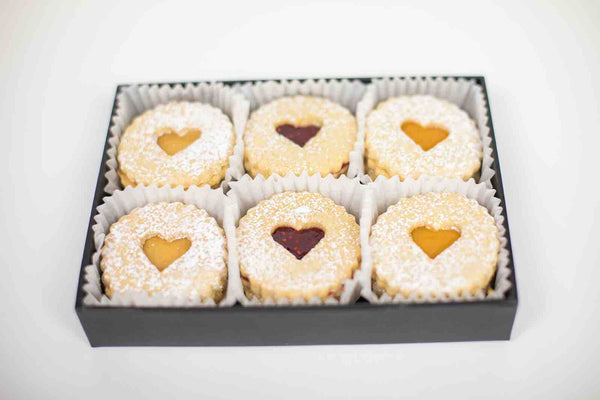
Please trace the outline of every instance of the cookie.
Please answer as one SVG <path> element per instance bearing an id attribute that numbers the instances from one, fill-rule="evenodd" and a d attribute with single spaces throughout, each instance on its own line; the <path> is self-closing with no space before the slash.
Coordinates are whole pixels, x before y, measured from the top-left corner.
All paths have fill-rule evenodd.
<path id="1" fill-rule="evenodd" d="M 373 263 L 373 275 L 374 291 L 379 294 L 386 293 L 392 297 L 399 294 L 406 297 L 412 294 L 419 296 L 442 296 L 471 294 L 487 288 L 496 270 L 499 248 L 498 230 L 493 217 L 477 202 L 461 194 L 444 192 L 442 193 L 425 193 L 402 199 L 380 216 L 372 227 L 370 240 Z"/>
<path id="2" fill-rule="evenodd" d="M 275 174 L 282 176 L 291 173 L 298 175 L 306 170 L 310 175 L 318 173 L 322 176 L 331 174 L 337 177 L 346 172 L 349 164 L 349 155 L 353 149 L 357 134 L 356 120 L 350 111 L 338 104 L 324 98 L 307 96 L 293 96 L 280 98 L 262 106 L 253 112 L 246 126 L 244 135 L 245 149 L 245 166 L 248 173 L 254 177 L 259 174 L 265 177 Z"/>
<path id="3" fill-rule="evenodd" d="M 148 185 L 155 184 L 159 186 L 169 185 L 174 187 L 179 185 L 186 186 L 207 184 L 216 188 L 224 178 L 235 143 L 235 137 L 232 123 L 226 115 L 218 108 L 198 102 L 173 102 L 160 105 L 135 118 L 125 131 L 120 140 L 117 155 L 119 168 L 118 173 L 123 186 Z"/>
<path id="4" fill-rule="evenodd" d="M 468 179 L 472 177 L 480 170 L 483 151 L 478 129 L 467 113 L 452 103 L 427 95 L 393 97 L 379 104 L 367 117 L 365 131 L 365 154 L 368 174 L 374 179 L 378 176 L 392 177 L 398 175 L 401 181 L 410 178 L 416 179 L 422 176 L 431 176 Z"/>
<path id="5" fill-rule="evenodd" d="M 225 235 L 215 220 L 205 210 L 178 202 L 149 204 L 135 209 L 129 214 L 122 217 L 111 226 L 102 248 L 100 265 L 106 294 L 110 297 L 117 293 L 123 295 L 129 293 L 144 293 L 151 295 L 158 293 L 185 299 L 221 299 L 225 290 L 227 275 L 227 253 Z"/>
<path id="6" fill-rule="evenodd" d="M 342 294 L 344 281 L 352 278 L 354 270 L 359 267 L 361 256 L 359 237 L 359 227 L 352 215 L 347 213 L 344 207 L 318 193 L 300 192 L 284 192 L 262 201 L 256 206 L 250 209 L 240 221 L 237 232 L 240 271 L 247 296 L 264 300 L 268 298 L 293 300 L 297 298 L 308 300 L 314 297 L 322 299 L 330 297 L 338 298 Z"/>

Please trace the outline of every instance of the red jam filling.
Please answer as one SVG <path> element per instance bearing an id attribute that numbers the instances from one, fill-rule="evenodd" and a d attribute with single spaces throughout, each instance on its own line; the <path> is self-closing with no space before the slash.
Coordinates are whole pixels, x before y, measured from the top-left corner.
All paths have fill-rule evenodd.
<path id="1" fill-rule="evenodd" d="M 325 235 L 324 231 L 319 228 L 309 228 L 298 231 L 290 227 L 278 227 L 272 234 L 273 239 L 279 244 L 281 245 L 299 260 L 301 259 L 313 249 Z"/>
<path id="2" fill-rule="evenodd" d="M 289 124 L 285 124 L 277 126 L 276 131 L 280 134 L 293 142 L 301 147 L 302 147 L 313 137 L 318 133 L 321 128 L 318 126 L 312 125 L 296 127 L 296 126 Z"/>

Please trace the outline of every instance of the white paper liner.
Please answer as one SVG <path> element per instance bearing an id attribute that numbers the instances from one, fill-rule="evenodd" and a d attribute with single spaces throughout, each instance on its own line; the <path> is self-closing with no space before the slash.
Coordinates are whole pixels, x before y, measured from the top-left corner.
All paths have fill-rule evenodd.
<path id="1" fill-rule="evenodd" d="M 423 178 L 415 180 L 410 178 L 401 182 L 397 176 L 392 178 L 378 177 L 374 183 L 368 185 L 368 189 L 364 203 L 364 218 L 361 227 L 362 266 L 360 278 L 362 290 L 361 294 L 364 298 L 373 303 L 427 303 L 492 299 L 502 299 L 511 286 L 510 277 L 511 271 L 508 266 L 509 260 L 506 233 L 503 225 L 504 219 L 500 200 L 494 196 L 496 191 L 482 183 L 477 183 L 472 179 L 465 182 L 460 179 L 432 178 Z M 485 207 L 494 218 L 499 234 L 500 249 L 498 255 L 497 270 L 495 278 L 494 289 L 489 293 L 482 289 L 474 294 L 466 293 L 462 295 L 444 296 L 419 296 L 412 294 L 407 297 L 399 294 L 394 297 L 384 293 L 380 298 L 372 289 L 372 273 L 373 269 L 370 242 L 370 234 L 372 225 L 376 222 L 378 216 L 386 211 L 388 207 L 397 203 L 402 198 L 426 192 L 450 192 L 461 193 Z"/>
<path id="2" fill-rule="evenodd" d="M 244 216 L 249 209 L 255 206 L 261 201 L 269 198 L 275 194 L 287 191 L 305 191 L 319 193 L 345 208 L 347 212 L 355 216 L 357 223 L 363 224 L 363 202 L 366 192 L 366 187 L 360 184 L 358 178 L 351 179 L 345 176 L 336 179 L 330 175 L 324 178 L 317 174 L 310 176 L 305 172 L 298 176 L 290 173 L 284 177 L 275 174 L 266 179 L 260 175 L 253 179 L 247 175 L 237 182 L 231 182 L 231 190 L 226 195 L 234 200 L 231 204 L 234 226 L 238 225 L 240 218 Z M 286 299 L 276 299 L 271 298 L 261 301 L 255 298 L 249 300 L 245 295 L 239 272 L 239 262 L 236 251 L 235 258 L 230 258 L 237 263 L 234 267 L 238 272 L 236 276 L 237 281 L 230 286 L 238 290 L 237 297 L 241 304 L 246 306 L 269 305 L 326 305 L 349 304 L 355 302 L 360 295 L 360 266 L 354 273 L 353 278 L 344 281 L 344 288 L 339 299 L 328 298 L 324 301 L 316 297 L 312 298 L 307 301 L 301 298 L 290 301 Z M 369 213 L 366 218 L 371 218 Z"/>
<path id="3" fill-rule="evenodd" d="M 233 86 L 249 99 L 251 111 L 280 97 L 298 95 L 306 95 L 323 97 L 341 105 L 350 110 L 357 118 L 358 130 L 354 148 L 350 153 L 349 164 L 346 174 L 349 178 L 360 177 L 364 174 L 363 152 L 364 146 L 364 112 L 359 120 L 357 113 L 357 107 L 366 91 L 366 85 L 359 80 L 335 79 L 326 79 L 314 80 L 310 79 L 305 81 L 291 80 L 257 82 Z"/>
<path id="4" fill-rule="evenodd" d="M 368 113 L 372 110 L 381 102 L 391 97 L 406 95 L 428 94 L 453 103 L 466 112 L 476 122 L 482 143 L 483 149 L 482 166 L 476 177 L 478 183 L 483 183 L 492 188 L 491 179 L 496 172 L 491 168 L 493 163 L 490 130 L 488 126 L 489 114 L 483 88 L 472 79 L 454 78 L 438 78 L 418 77 L 416 78 L 390 78 L 376 79 L 368 86 L 363 99 L 357 109 L 357 119 L 363 123 L 363 138 L 364 136 L 364 125 Z"/>
<path id="5" fill-rule="evenodd" d="M 241 177 L 244 173 L 243 157 L 244 150 L 242 137 L 249 111 L 249 102 L 240 94 L 235 92 L 232 88 L 225 86 L 221 83 L 203 83 L 193 84 L 189 83 L 184 86 L 177 84 L 172 87 L 166 84 L 162 85 L 132 85 L 120 90 L 117 96 L 117 104 L 114 116 L 111 122 L 107 164 L 108 170 L 105 175 L 108 181 L 104 189 L 107 194 L 123 188 L 118 173 L 117 151 L 121 136 L 134 118 L 142 113 L 159 105 L 174 101 L 195 101 L 205 103 L 218 108 L 226 114 L 232 121 L 236 138 L 233 155 L 229 159 L 229 165 L 227 169 L 225 178 L 221 183 L 221 187 L 226 189 L 229 181 Z"/>
<path id="6" fill-rule="evenodd" d="M 109 232 L 110 226 L 122 216 L 129 214 L 133 209 L 147 204 L 161 202 L 181 202 L 187 204 L 192 204 L 207 211 L 225 231 L 228 250 L 228 269 L 227 288 L 224 298 L 220 301 L 219 306 L 232 306 L 236 301 L 235 281 L 232 286 L 232 277 L 239 276 L 236 268 L 231 269 L 232 259 L 231 253 L 235 259 L 235 226 L 231 217 L 230 207 L 231 201 L 223 193 L 221 189 L 212 189 L 208 186 L 198 187 L 193 186 L 186 190 L 181 186 L 175 188 L 139 185 L 134 188 L 130 186 L 123 190 L 116 190 L 112 196 L 104 198 L 105 202 L 98 208 L 98 214 L 93 218 L 96 222 L 93 226 L 95 251 L 92 257 L 92 263 L 84 268 L 85 282 L 83 287 L 85 294 L 83 302 L 87 306 L 129 306 L 152 307 L 180 307 L 215 306 L 215 301 L 211 299 L 203 300 L 192 300 L 159 294 L 150 296 L 144 293 L 131 293 L 123 295 L 115 293 L 110 299 L 102 292 L 100 266 L 101 250 L 104 243 L 105 235 Z"/>

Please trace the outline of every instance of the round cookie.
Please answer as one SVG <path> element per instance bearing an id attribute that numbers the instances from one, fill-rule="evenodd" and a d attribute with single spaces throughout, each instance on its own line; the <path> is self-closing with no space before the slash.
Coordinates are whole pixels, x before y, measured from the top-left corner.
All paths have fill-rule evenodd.
<path id="1" fill-rule="evenodd" d="M 108 298 L 117 293 L 144 293 L 151 295 L 158 293 L 191 300 L 212 298 L 216 301 L 220 300 L 224 293 L 227 275 L 227 253 L 224 232 L 207 212 L 192 205 L 176 202 L 150 204 L 135 209 L 129 214 L 122 217 L 111 226 L 102 249 L 100 266 L 102 271 L 102 278 Z"/>
<path id="2" fill-rule="evenodd" d="M 254 177 L 259 174 L 267 177 L 272 174 L 283 176 L 290 172 L 298 175 L 306 170 L 310 175 L 318 173 L 322 176 L 333 174 L 336 178 L 347 171 L 350 153 L 353 149 L 357 134 L 357 123 L 350 111 L 338 104 L 324 98 L 305 96 L 282 97 L 259 108 L 251 115 L 244 134 L 245 148 L 245 167 L 249 174 Z"/>
<path id="3" fill-rule="evenodd" d="M 379 294 L 386 293 L 393 297 L 398 294 L 408 296 L 414 293 L 419 296 L 431 295 L 435 297 L 446 295 L 471 293 L 487 288 L 496 270 L 499 248 L 498 231 L 494 219 L 487 210 L 475 201 L 457 193 L 437 193 L 429 192 L 402 199 L 380 216 L 372 228 L 370 241 L 372 250 L 374 291 Z"/>
<path id="4" fill-rule="evenodd" d="M 481 140 L 476 126 L 467 113 L 452 103 L 427 95 L 393 97 L 381 103 L 367 117 L 365 131 L 365 148 L 367 171 L 373 180 L 380 175 L 388 177 L 398 175 L 401 180 L 408 178 L 416 179 L 422 176 L 435 176 L 468 179 L 481 169 L 482 151 Z"/>
<path id="5" fill-rule="evenodd" d="M 240 221 L 237 232 L 240 271 L 247 295 L 264 300 L 268 298 L 293 300 L 297 298 L 308 300 L 313 297 L 324 299 L 328 297 L 339 297 L 343 290 L 343 281 L 352 278 L 354 270 L 359 267 L 360 259 L 359 227 L 354 218 L 332 200 L 317 193 L 301 192 L 284 192 L 262 201 L 256 206 L 250 209 Z"/>
<path id="6" fill-rule="evenodd" d="M 175 186 L 182 185 L 187 188 L 192 185 L 202 185 L 207 184 L 216 188 L 224 177 L 235 142 L 233 126 L 229 119 L 220 109 L 198 102 L 173 102 L 166 104 L 162 104 L 136 117 L 126 129 L 120 140 L 117 156 L 119 167 L 118 173 L 124 186 L 141 184 L 148 185 L 154 184 Z"/>

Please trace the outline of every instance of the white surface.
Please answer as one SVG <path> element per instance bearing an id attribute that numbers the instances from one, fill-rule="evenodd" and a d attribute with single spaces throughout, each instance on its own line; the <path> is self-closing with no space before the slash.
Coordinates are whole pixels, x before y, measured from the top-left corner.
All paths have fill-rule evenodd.
<path id="1" fill-rule="evenodd" d="M 1 206 L 0 297 L 0 399 L 61 398 L 229 398 L 362 397 L 385 398 L 400 394 L 424 398 L 600 398 L 599 363 L 600 252 L 597 226 L 600 214 L 596 168 L 600 120 L 600 5 L 597 1 L 510 3 L 415 2 L 413 6 L 388 2 L 359 3 L 258 1 L 236 4 L 219 1 L 185 4 L 173 0 L 162 3 L 116 1 L 91 3 L 2 1 L 0 16 L 0 136 Z M 115 86 L 119 82 L 303 76 L 384 75 L 392 74 L 484 74 L 487 79 L 505 186 L 520 295 L 519 309 L 511 342 L 349 346 L 242 348 L 90 348 L 73 308 L 84 237 Z"/>

